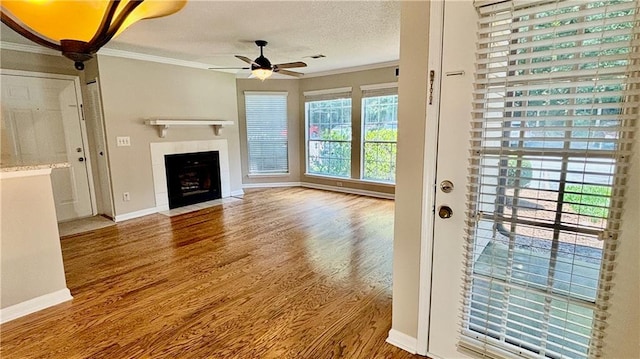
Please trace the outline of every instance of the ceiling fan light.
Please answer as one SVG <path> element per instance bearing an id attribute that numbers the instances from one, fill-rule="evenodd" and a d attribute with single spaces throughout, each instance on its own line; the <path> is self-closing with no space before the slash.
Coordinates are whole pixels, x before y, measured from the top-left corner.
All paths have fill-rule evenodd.
<path id="1" fill-rule="evenodd" d="M 263 81 L 268 78 L 273 74 L 273 71 L 271 69 L 267 69 L 257 68 L 252 70 L 252 74 L 256 77 L 262 81 Z"/>

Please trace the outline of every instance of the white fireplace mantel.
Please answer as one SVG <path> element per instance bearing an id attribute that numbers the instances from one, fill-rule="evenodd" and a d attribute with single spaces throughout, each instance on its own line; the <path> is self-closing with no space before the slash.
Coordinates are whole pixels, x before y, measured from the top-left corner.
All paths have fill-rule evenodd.
<path id="1" fill-rule="evenodd" d="M 170 126 L 206 126 L 208 125 L 213 127 L 215 136 L 219 136 L 221 130 L 223 126 L 227 125 L 232 125 L 235 123 L 233 121 L 229 121 L 208 119 L 194 119 L 162 118 L 154 118 L 145 120 L 145 124 L 155 126 L 157 126 L 159 130 L 159 136 L 165 139 L 167 131 Z"/>

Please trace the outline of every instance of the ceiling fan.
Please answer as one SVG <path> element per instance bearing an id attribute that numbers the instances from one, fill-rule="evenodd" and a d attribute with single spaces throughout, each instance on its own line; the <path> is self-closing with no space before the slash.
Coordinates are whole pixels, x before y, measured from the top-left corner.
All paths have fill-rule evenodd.
<path id="1" fill-rule="evenodd" d="M 256 40 L 255 43 L 260 49 L 260 56 L 254 60 L 244 56 L 239 55 L 235 55 L 235 57 L 251 65 L 250 67 L 234 68 L 232 69 L 250 69 L 253 75 L 262 80 L 266 79 L 275 73 L 297 77 L 301 77 L 305 74 L 299 72 L 291 71 L 284 69 L 293 68 L 305 67 L 308 65 L 303 62 L 295 62 L 276 64 L 272 64 L 263 54 L 263 48 L 269 43 L 264 40 Z M 227 68 L 209 68 L 212 69 L 229 69 Z"/>

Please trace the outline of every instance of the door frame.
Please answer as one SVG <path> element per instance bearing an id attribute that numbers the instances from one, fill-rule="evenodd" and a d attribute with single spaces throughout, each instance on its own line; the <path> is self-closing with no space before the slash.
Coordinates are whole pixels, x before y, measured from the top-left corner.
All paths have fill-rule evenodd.
<path id="1" fill-rule="evenodd" d="M 417 343 L 416 350 L 418 355 L 427 355 L 432 358 L 439 358 L 429 352 L 430 312 L 431 308 L 432 286 L 433 252 L 435 236 L 434 234 L 437 181 L 437 168 L 440 115 L 440 100 L 442 73 L 442 59 L 443 53 L 445 0 L 430 1 L 428 69 L 435 72 L 432 88 L 433 103 L 427 106 L 426 112 L 424 158 L 423 205 L 422 231 L 420 241 L 420 257 L 419 282 Z"/>
<path id="2" fill-rule="evenodd" d="M 96 202 L 95 189 L 92 172 L 92 162 L 89 149 L 89 145 L 86 125 L 84 117 L 83 108 L 82 93 L 79 76 L 38 72 L 7 69 L 0 69 L 0 75 L 7 75 L 25 77 L 64 80 L 69 80 L 73 81 L 75 90 L 78 114 L 80 121 L 81 140 L 84 148 L 85 165 L 88 183 L 91 205 L 92 216 L 97 215 L 97 207 Z"/>

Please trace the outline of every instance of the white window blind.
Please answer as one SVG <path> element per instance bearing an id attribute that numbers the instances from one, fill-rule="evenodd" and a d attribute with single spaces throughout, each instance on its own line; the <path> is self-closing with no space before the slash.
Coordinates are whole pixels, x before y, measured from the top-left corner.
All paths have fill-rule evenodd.
<path id="1" fill-rule="evenodd" d="M 639 14 L 637 1 L 504 1 L 479 7 L 476 86 L 474 92 L 470 173 L 471 184 L 468 206 L 465 287 L 461 347 L 480 355 L 499 356 L 505 353 L 527 357 L 576 358 L 600 357 L 607 316 L 608 294 L 614 274 L 614 264 L 632 132 L 638 118 L 639 88 Z M 476 0 L 476 5 L 489 3 Z"/>
<path id="2" fill-rule="evenodd" d="M 350 178 L 351 172 L 351 147 L 352 135 L 351 88 L 334 89 L 304 92 L 307 139 L 307 173 L 325 176 Z"/>
<path id="3" fill-rule="evenodd" d="M 287 92 L 245 92 L 245 104 L 247 133 L 249 174 L 284 174 L 289 172 L 288 165 L 288 150 L 287 103 Z"/>
<path id="4" fill-rule="evenodd" d="M 398 121 L 397 110 L 398 102 L 397 83 L 362 86 L 362 123 L 363 127 L 362 146 L 362 179 L 390 183 L 395 183 Z"/>

